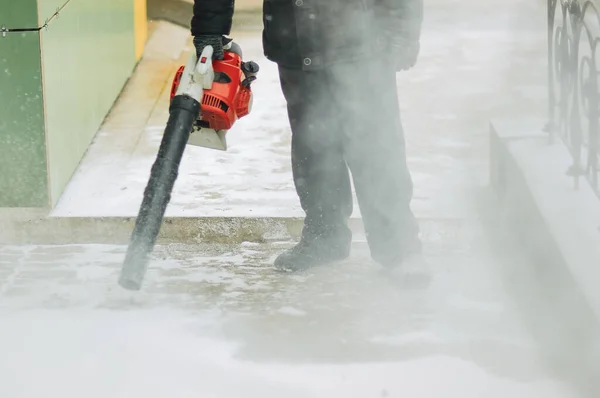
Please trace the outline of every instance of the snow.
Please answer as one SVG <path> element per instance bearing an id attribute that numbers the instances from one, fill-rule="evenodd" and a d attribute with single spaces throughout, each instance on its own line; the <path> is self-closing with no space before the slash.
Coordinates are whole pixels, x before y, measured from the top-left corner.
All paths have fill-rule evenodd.
<path id="1" fill-rule="evenodd" d="M 5 353 L 17 350 L 20 354 L 0 359 L 0 396 L 19 398 L 46 396 L 104 398 L 212 397 L 217 398 L 257 397 L 353 397 L 362 398 L 397 397 L 526 398 L 538 397 L 555 398 L 564 397 L 559 385 L 544 380 L 518 381 L 493 376 L 468 361 L 445 355 L 433 355 L 395 363 L 362 363 L 309 365 L 259 364 L 234 358 L 235 345 L 205 335 L 204 330 L 211 326 L 191 315 L 158 310 L 138 312 L 81 311 L 57 312 L 39 311 L 0 313 L 2 322 L 12 326 L 0 329 L 0 351 Z"/>
<path id="2" fill-rule="evenodd" d="M 568 383 L 550 374 L 538 345 L 521 323 L 519 313 L 504 289 L 500 262 L 492 258 L 483 232 L 475 226 L 433 222 L 424 224 L 426 254 L 434 274 L 432 285 L 425 289 L 401 290 L 396 283 L 371 262 L 364 244 L 354 244 L 352 257 L 342 264 L 298 274 L 278 273 L 271 268 L 270 257 L 288 243 L 225 245 L 221 244 L 157 246 L 141 293 L 123 292 L 116 283 L 126 247 L 106 245 L 0 246 L 0 396 L 30 398 L 42 395 L 65 397 L 176 397 L 213 396 L 221 398 L 244 396 L 279 397 L 371 397 L 482 397 L 575 397 Z M 536 318 L 535 311 L 522 316 Z"/>
<path id="3" fill-rule="evenodd" d="M 581 176 L 580 186 L 575 190 L 573 178 L 556 179 L 551 176 L 564 174 L 573 164 L 571 155 L 566 147 L 561 144 L 549 145 L 547 137 L 536 137 L 509 143 L 508 149 L 523 172 L 523 177 L 552 235 L 556 241 L 558 250 L 564 258 L 571 274 L 577 282 L 597 316 L 600 316 L 600 293 L 595 282 L 600 279 L 600 273 L 597 267 L 600 256 L 600 247 L 597 242 L 600 237 L 600 204 L 598 196 L 585 176 Z"/>

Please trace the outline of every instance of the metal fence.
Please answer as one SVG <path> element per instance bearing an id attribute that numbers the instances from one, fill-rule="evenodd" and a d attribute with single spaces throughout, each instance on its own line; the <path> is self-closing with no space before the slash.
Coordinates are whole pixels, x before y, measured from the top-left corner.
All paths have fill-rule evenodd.
<path id="1" fill-rule="evenodd" d="M 600 42 L 600 0 L 548 0 L 548 57 L 549 113 L 550 119 L 549 128 L 550 138 L 553 142 L 558 137 L 567 145 L 573 157 L 573 164 L 567 173 L 574 178 L 575 188 L 579 187 L 581 177 L 587 178 L 596 192 L 600 196 L 598 173 L 600 153 L 600 56 L 598 47 Z"/>

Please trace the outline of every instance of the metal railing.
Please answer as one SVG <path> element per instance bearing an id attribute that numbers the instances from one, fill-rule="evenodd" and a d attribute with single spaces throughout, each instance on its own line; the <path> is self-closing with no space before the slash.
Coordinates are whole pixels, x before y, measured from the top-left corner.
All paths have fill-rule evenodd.
<path id="1" fill-rule="evenodd" d="M 574 178 L 575 188 L 578 188 L 582 177 L 586 178 L 600 197 L 598 173 L 600 153 L 600 53 L 599 49 L 600 39 L 600 0 L 548 0 L 548 40 L 549 130 L 551 143 L 558 137 L 567 145 L 573 158 L 573 164 L 567 173 Z"/>
<path id="2" fill-rule="evenodd" d="M 34 32 L 38 32 L 44 29 L 48 29 L 49 25 L 54 19 L 58 18 L 63 10 L 72 0 L 66 0 L 61 6 L 56 8 L 55 12 L 48 18 L 45 21 L 43 25 L 34 27 L 27 27 L 13 28 L 7 27 L 4 23 L 0 27 L 0 38 L 6 38 L 8 34 L 13 33 Z"/>

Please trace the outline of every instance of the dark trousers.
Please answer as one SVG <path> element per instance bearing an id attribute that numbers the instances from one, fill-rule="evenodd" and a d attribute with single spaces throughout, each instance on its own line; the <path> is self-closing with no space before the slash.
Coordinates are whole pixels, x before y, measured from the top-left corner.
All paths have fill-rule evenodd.
<path id="1" fill-rule="evenodd" d="M 304 238 L 324 238 L 348 228 L 347 222 L 353 210 L 350 170 L 372 256 L 378 263 L 396 262 L 409 252 L 420 250 L 419 227 L 410 207 L 413 191 L 412 181 L 406 162 L 404 137 L 399 108 L 395 71 L 380 61 L 365 60 L 361 63 L 342 63 L 323 70 L 310 72 L 279 67 L 280 80 L 287 107 L 292 133 L 292 162 L 294 183 L 305 215 Z"/>

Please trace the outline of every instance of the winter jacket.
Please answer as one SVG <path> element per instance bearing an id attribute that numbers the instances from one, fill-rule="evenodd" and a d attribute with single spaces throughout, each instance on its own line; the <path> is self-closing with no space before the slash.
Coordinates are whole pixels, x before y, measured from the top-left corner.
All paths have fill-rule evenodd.
<path id="1" fill-rule="evenodd" d="M 234 8 L 234 0 L 194 0 L 193 13 L 193 17 L 191 23 L 191 32 L 193 36 L 204 35 L 228 35 L 231 31 Z"/>
<path id="2" fill-rule="evenodd" d="M 381 55 L 387 51 L 386 34 L 400 35 L 409 40 L 418 40 L 423 16 L 423 0 L 263 0 L 263 21 L 264 27 L 262 36 L 264 52 L 267 58 L 283 66 L 308 70 L 319 69 L 334 63 Z M 209 34 L 229 34 L 231 30 L 234 5 L 234 0 L 195 0 L 192 24 L 192 35 Z"/>

